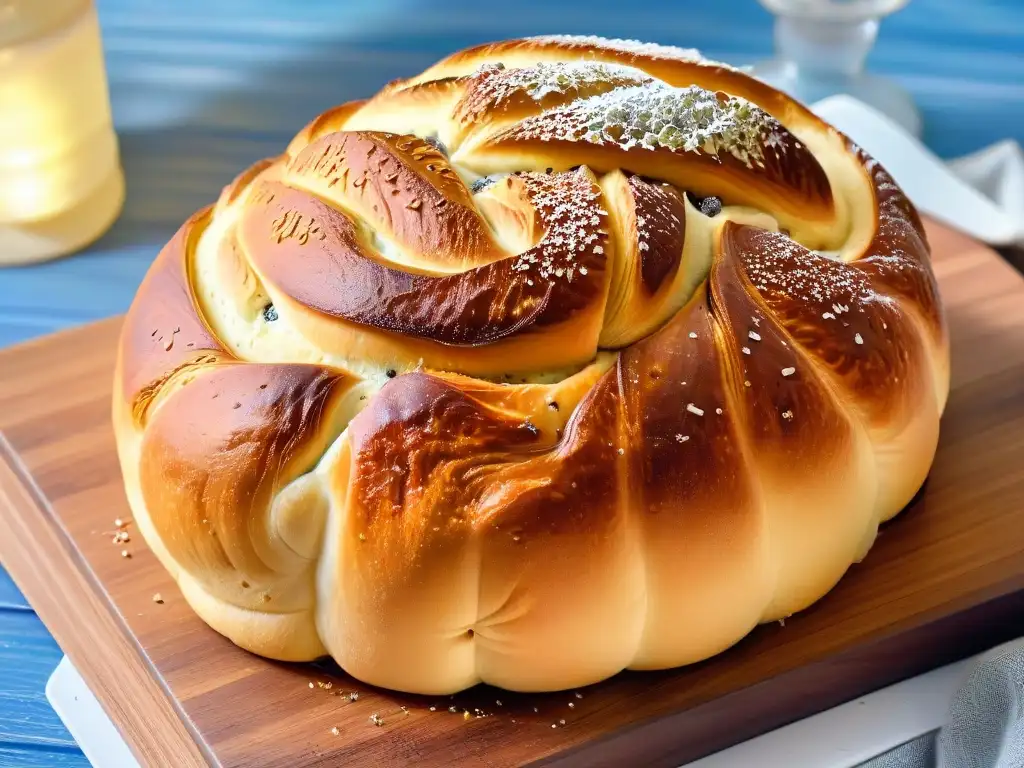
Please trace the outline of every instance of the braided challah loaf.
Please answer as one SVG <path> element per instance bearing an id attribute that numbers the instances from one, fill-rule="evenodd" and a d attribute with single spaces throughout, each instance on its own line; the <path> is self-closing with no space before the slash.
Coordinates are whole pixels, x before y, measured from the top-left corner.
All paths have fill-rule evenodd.
<path id="1" fill-rule="evenodd" d="M 544 37 L 481 46 L 453 55 L 413 79 L 392 83 L 372 99 L 331 109 L 302 130 L 282 155 L 251 167 L 226 187 L 217 204 L 194 215 L 157 257 L 126 318 L 116 377 L 114 419 L 125 483 L 139 529 L 201 619 L 242 647 L 277 660 L 309 660 L 328 654 L 353 676 L 371 684 L 413 692 L 450 693 L 482 681 L 515 690 L 551 690 L 594 683 L 623 669 L 667 668 L 706 659 L 738 641 L 757 624 L 785 617 L 819 600 L 871 546 L 879 524 L 908 504 L 929 471 L 948 387 L 947 336 L 921 221 L 889 175 L 847 139 L 792 100 L 738 71 L 677 48 L 598 38 Z"/>

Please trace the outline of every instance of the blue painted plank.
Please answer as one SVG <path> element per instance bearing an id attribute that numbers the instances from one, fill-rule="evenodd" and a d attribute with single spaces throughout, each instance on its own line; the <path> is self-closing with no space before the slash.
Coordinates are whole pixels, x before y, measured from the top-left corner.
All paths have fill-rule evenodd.
<path id="1" fill-rule="evenodd" d="M 66 749 L 44 748 L 26 745 L 6 744 L 0 741 L 0 765 L 4 768 L 89 768 L 90 763 L 77 747 Z"/>
<path id="2" fill-rule="evenodd" d="M 41 747 L 75 749 L 75 743 L 44 697 L 45 683 L 62 656 L 58 646 L 33 612 L 0 610 L 0 743 L 14 743 L 33 744 Z"/>
<path id="3" fill-rule="evenodd" d="M 594 0 L 581 15 L 579 3 L 526 2 L 469 8 L 460 0 L 436 0 L 430 3 L 327 4 L 299 17 L 285 5 L 239 20 L 232 18 L 232 2 L 197 29 L 180 21 L 204 4 L 193 2 L 172 20 L 156 18 L 146 4 L 127 10 L 122 3 L 101 3 L 116 114 L 124 127 L 159 119 L 248 130 L 255 124 L 288 132 L 295 128 L 295 106 L 324 105 L 370 93 L 390 78 L 414 72 L 452 49 L 498 37 L 560 31 L 644 38 L 700 47 L 713 56 L 739 62 L 750 62 L 771 52 L 770 17 L 755 0 L 733 0 L 726 15 L 720 3 L 695 3 L 682 9 L 673 2 L 648 2 L 623 14 L 619 1 Z M 870 65 L 877 70 L 897 75 L 923 100 L 927 115 L 944 123 L 930 134 L 937 149 L 953 155 L 969 151 L 1008 135 L 1021 136 L 1021 86 L 1024 70 L 1020 33 L 1022 7 L 1007 0 L 965 4 L 958 0 L 914 0 L 905 10 L 886 20 Z M 1010 109 L 1000 121 L 967 121 L 956 107 L 963 95 L 991 111 L 1001 105 Z M 945 131 L 967 124 L 952 140 L 943 140 Z"/>

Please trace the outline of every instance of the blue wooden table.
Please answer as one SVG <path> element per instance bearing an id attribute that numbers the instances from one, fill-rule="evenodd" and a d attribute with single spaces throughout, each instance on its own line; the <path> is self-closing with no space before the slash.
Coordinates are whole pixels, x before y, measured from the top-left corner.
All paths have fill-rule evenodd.
<path id="1" fill-rule="evenodd" d="M 390 79 L 417 72 L 448 52 L 484 40 L 556 32 L 628 37 L 699 48 L 710 56 L 742 65 L 771 54 L 771 19 L 754 0 L 593 0 L 473 2 L 450 0 L 306 0 L 300 4 L 281 0 L 98 0 L 115 119 L 129 191 L 124 211 L 114 228 L 87 252 L 51 264 L 0 271 L 0 347 L 124 311 L 156 250 L 192 211 L 214 199 L 221 186 L 248 162 L 278 153 L 294 131 L 323 108 L 345 100 L 369 95 Z M 1009 136 L 1024 144 L 1024 4 L 1019 0 L 916 0 L 885 23 L 869 66 L 900 81 L 914 94 L 926 120 L 925 141 L 941 156 L 953 158 Z M 60 650 L 4 571 L 0 568 L 0 766 L 84 766 L 88 764 L 44 699 L 44 683 L 60 658 Z"/>

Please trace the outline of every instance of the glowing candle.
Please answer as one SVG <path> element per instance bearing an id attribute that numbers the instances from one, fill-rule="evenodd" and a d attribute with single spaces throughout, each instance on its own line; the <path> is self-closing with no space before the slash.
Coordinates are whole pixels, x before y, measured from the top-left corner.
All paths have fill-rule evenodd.
<path id="1" fill-rule="evenodd" d="M 30 262 L 65 255 L 87 245 L 107 230 L 120 211 L 124 195 L 124 183 L 112 121 L 97 16 L 91 0 L 0 0 L 0 265 Z"/>

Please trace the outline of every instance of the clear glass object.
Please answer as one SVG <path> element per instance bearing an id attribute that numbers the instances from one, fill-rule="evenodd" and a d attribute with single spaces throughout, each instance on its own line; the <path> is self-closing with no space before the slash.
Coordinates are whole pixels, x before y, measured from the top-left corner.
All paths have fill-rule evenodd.
<path id="1" fill-rule="evenodd" d="M 124 182 L 112 120 L 98 21 L 92 0 L 0 0 L 0 266 L 32 262 L 65 255 L 83 247 L 105 232 L 120 212 L 124 197 Z"/>
<path id="2" fill-rule="evenodd" d="M 776 58 L 755 65 L 753 75 L 808 104 L 836 94 L 845 93 L 867 103 L 892 119 L 913 135 L 920 136 L 922 126 L 920 114 L 909 94 L 896 83 L 865 71 L 865 61 L 875 42 L 881 19 L 905 6 L 910 0 L 758 0 L 761 4 L 776 16 L 774 34 Z"/>

